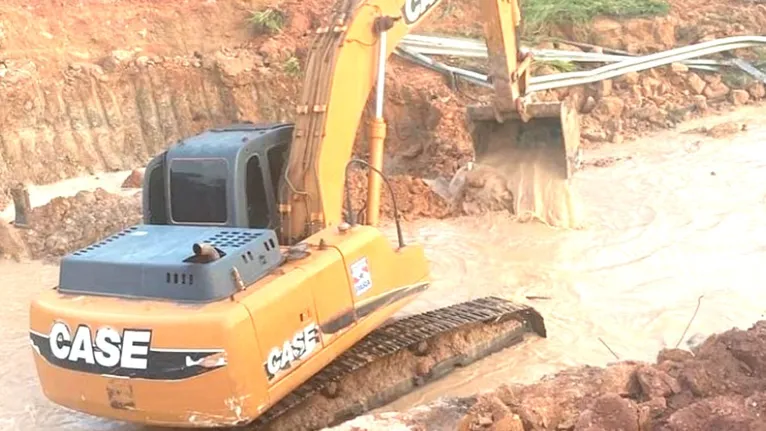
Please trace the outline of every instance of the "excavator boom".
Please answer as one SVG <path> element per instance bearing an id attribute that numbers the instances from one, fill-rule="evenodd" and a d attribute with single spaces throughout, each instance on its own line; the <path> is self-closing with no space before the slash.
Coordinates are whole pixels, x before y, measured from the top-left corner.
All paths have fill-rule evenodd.
<path id="1" fill-rule="evenodd" d="M 280 206 L 282 233 L 287 242 L 296 242 L 324 227 L 336 225 L 341 221 L 344 175 L 364 108 L 372 88 L 377 85 L 375 117 L 369 123 L 370 165 L 382 171 L 383 142 L 386 136 L 386 125 L 382 115 L 385 63 L 401 39 L 417 27 L 440 4 L 440 0 L 342 0 L 336 4 L 330 26 L 319 28 L 309 52 L 303 89 L 298 103 L 295 133 L 287 167 L 280 188 Z M 477 161 L 500 168 L 508 174 L 518 173 L 520 164 L 532 163 L 545 169 L 558 178 L 570 178 L 573 159 L 579 146 L 579 130 L 575 112 L 563 103 L 529 103 L 524 98 L 532 59 L 530 54 L 522 56 L 519 50 L 520 9 L 516 0 L 479 0 L 489 54 L 490 75 L 495 91 L 494 97 L 488 105 L 471 107 L 468 112 L 473 124 L 472 133 Z M 380 177 L 370 172 L 366 223 L 375 225 L 378 219 L 380 187 Z"/>

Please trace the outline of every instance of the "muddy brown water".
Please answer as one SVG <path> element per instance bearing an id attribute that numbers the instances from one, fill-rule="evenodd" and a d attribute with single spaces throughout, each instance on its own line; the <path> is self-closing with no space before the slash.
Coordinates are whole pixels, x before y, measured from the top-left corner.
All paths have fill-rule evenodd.
<path id="1" fill-rule="evenodd" d="M 424 243 L 433 265 L 434 286 L 400 314 L 419 312 L 484 295 L 500 295 L 535 306 L 545 317 L 549 338 L 531 340 L 462 369 L 379 410 L 400 410 L 441 397 L 467 395 L 493 388 L 504 382 L 529 382 L 568 366 L 583 364 L 601 366 L 616 360 L 605 344 L 620 358 L 653 361 L 659 348 L 676 346 L 702 295 L 703 299 L 682 346 L 708 335 L 735 327 L 745 328 L 762 317 L 766 306 L 766 166 L 766 128 L 756 122 L 766 109 L 751 108 L 728 115 L 726 121 L 749 121 L 748 132 L 721 139 L 668 131 L 641 141 L 588 153 L 586 158 L 629 157 L 605 168 L 589 168 L 577 174 L 576 186 L 586 211 L 586 229 L 576 230 L 555 230 L 539 224 L 515 224 L 502 214 L 439 221 L 423 220 L 406 225 L 406 237 Z M 7 366 L 0 368 L 0 430 L 140 430 L 136 426 L 95 419 L 53 406 L 43 397 L 36 379 L 27 334 L 29 300 L 38 292 L 56 284 L 57 267 L 36 262 L 0 263 L 0 284 L 4 292 L 0 357 Z M 711 123 L 709 119 L 684 125 L 688 129 Z"/>

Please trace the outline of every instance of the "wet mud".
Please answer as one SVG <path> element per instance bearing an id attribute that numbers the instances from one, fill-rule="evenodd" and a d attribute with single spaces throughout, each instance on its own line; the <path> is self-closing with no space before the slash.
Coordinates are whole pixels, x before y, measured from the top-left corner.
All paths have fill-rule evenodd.
<path id="1" fill-rule="evenodd" d="M 588 165 L 574 181 L 587 209 L 585 230 L 553 229 L 540 222 L 517 223 L 504 211 L 477 216 L 437 220 L 416 220 L 405 223 L 405 240 L 423 242 L 432 265 L 433 287 L 401 312 L 402 316 L 481 296 L 498 295 L 534 306 L 546 319 L 548 339 L 532 339 L 451 374 L 374 412 L 389 421 L 415 414 L 407 411 L 414 406 L 432 402 L 455 405 L 442 397 L 469 397 L 505 384 L 528 384 L 572 366 L 603 367 L 618 359 L 653 363 L 660 349 L 697 346 L 709 334 L 747 327 L 763 317 L 765 296 L 757 286 L 766 280 L 762 265 L 766 235 L 761 222 L 766 214 L 766 189 L 762 181 L 766 158 L 761 148 L 766 129 L 757 122 L 764 108 L 750 108 L 725 117 L 705 120 L 705 124 L 748 123 L 748 129 L 722 139 L 683 132 L 703 125 L 692 121 L 679 133 L 664 132 L 645 141 L 592 151 L 586 161 L 610 159 L 615 162 L 607 167 Z M 8 391 L 1 407 L 13 428 L 43 430 L 141 430 L 134 426 L 98 420 L 55 407 L 42 396 L 34 374 L 31 353 L 19 356 L 26 348 L 26 305 L 35 293 L 55 285 L 58 267 L 35 262 L 0 262 L 0 281 L 8 293 L 6 347 L 0 357 L 19 358 L 16 369 L 1 372 L 2 390 Z M 450 414 L 425 414 L 437 423 L 447 417 L 461 418 L 473 403 L 461 400 Z M 592 370 L 578 376 L 577 371 L 567 371 L 567 378 L 584 386 L 601 372 Z M 373 421 L 370 429 L 389 429 Z M 384 229 L 395 239 L 391 225 Z M 575 410 L 591 408 L 578 403 Z M 738 392 L 745 399 L 754 393 Z M 629 399 L 637 406 L 646 401 Z M 73 212 L 61 221 L 65 226 Z"/>

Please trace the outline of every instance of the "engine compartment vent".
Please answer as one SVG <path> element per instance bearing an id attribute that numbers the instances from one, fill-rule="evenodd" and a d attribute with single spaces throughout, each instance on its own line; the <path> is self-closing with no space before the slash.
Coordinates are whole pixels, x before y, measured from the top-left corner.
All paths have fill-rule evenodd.
<path id="1" fill-rule="evenodd" d="M 138 225 L 126 229 L 99 242 L 72 253 L 61 261 L 59 291 L 63 293 L 90 294 L 127 298 L 162 299 L 178 301 L 209 302 L 228 297 L 237 292 L 238 288 L 231 274 L 235 268 L 245 286 L 251 285 L 281 265 L 284 260 L 274 231 L 262 229 L 165 225 Z M 189 258 L 195 245 L 205 244 L 213 247 L 218 252 L 214 259 L 201 260 Z"/>

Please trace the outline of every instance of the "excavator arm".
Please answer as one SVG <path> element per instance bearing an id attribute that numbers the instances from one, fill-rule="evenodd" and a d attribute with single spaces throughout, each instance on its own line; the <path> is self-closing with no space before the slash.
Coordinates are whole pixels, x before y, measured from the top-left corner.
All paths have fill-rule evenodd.
<path id="1" fill-rule="evenodd" d="M 303 88 L 298 104 L 293 141 L 286 169 L 280 184 L 280 207 L 282 238 L 288 244 L 297 242 L 327 226 L 338 224 L 341 220 L 346 165 L 350 159 L 357 129 L 371 89 L 377 87 L 375 116 L 369 124 L 370 166 L 382 171 L 383 142 L 386 136 L 386 124 L 383 118 L 384 80 L 386 60 L 402 38 L 413 30 L 436 9 L 442 0 L 341 0 L 336 5 L 330 26 L 319 28 L 308 55 Z M 487 134 L 508 136 L 519 145 L 529 147 L 520 136 L 532 118 L 538 116 L 554 118 L 553 144 L 532 144 L 548 148 L 555 147 L 559 166 L 564 153 L 579 136 L 579 132 L 572 132 L 572 112 L 557 103 L 529 107 L 523 102 L 531 57 L 520 58 L 518 28 L 521 18 L 517 0 L 480 0 L 490 62 L 490 78 L 495 89 L 493 104 L 468 111 L 475 125 L 487 124 L 473 131 L 477 159 L 498 160 L 493 154 L 513 146 L 487 139 Z M 374 226 L 378 220 L 381 177 L 371 172 L 369 178 L 366 223 Z M 565 123 L 564 132 L 554 126 Z M 510 152 L 506 157 L 518 157 L 517 153 Z M 565 177 L 569 177 L 569 169 L 565 166 Z M 516 125 L 517 118 L 524 124 Z"/>

